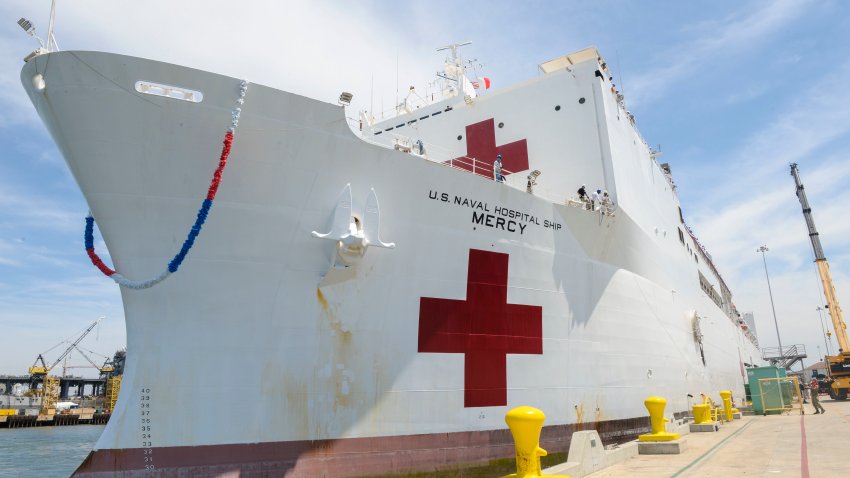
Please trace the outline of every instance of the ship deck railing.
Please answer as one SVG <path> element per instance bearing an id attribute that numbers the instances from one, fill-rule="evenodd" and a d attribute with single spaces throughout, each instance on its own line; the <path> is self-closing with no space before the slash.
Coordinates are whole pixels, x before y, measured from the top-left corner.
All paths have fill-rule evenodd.
<path id="1" fill-rule="evenodd" d="M 789 370 L 797 362 L 807 358 L 806 348 L 804 344 L 796 344 L 780 347 L 765 347 L 762 351 L 762 359 L 772 364 Z"/>
<path id="2" fill-rule="evenodd" d="M 413 155 L 444 166 L 481 176 L 490 179 L 494 179 L 493 162 L 485 161 L 469 156 L 454 157 L 447 148 L 442 148 L 438 145 L 431 143 L 424 145 L 424 152 L 417 152 L 418 147 L 411 138 L 393 133 L 388 134 L 393 137 L 393 149 Z M 606 215 L 613 216 L 616 210 L 616 205 L 607 201 L 602 201 L 593 208 L 589 200 L 583 200 L 575 196 L 559 194 L 535 184 L 530 194 L 556 204 L 561 204 L 591 212 L 596 212 Z M 502 184 L 527 193 L 527 184 L 528 178 L 514 171 L 502 168 L 502 174 L 505 178 Z M 385 148 L 389 145 L 364 136 L 361 138 L 372 144 Z"/>

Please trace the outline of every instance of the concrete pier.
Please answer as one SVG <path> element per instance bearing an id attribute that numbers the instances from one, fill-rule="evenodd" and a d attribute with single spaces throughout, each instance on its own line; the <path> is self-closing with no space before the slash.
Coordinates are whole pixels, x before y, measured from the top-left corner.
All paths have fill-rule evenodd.
<path id="1" fill-rule="evenodd" d="M 747 416 L 726 424 L 716 433 L 692 433 L 688 435 L 688 446 L 680 455 L 639 455 L 586 476 L 594 478 L 637 477 L 706 477 L 749 476 L 789 476 L 818 477 L 847 476 L 847 451 L 850 446 L 850 401 L 837 401 L 822 399 L 826 414 L 813 416 L 814 410 L 809 404 L 803 406 L 806 414 Z"/>
<path id="2" fill-rule="evenodd" d="M 0 416 L 0 428 L 22 428 L 52 426 L 62 426 L 92 424 L 106 424 L 112 414 L 106 413 L 93 413 L 89 414 L 61 414 L 43 415 L 33 414 L 23 415 Z"/>

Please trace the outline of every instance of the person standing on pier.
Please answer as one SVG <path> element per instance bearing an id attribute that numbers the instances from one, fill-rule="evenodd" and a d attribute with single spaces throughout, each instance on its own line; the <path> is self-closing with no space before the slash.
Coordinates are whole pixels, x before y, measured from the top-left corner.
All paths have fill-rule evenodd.
<path id="1" fill-rule="evenodd" d="M 810 392 L 811 400 L 812 404 L 815 409 L 815 414 L 820 414 L 825 413 L 825 409 L 822 406 L 819 401 L 819 383 L 815 375 L 809 383 Z"/>

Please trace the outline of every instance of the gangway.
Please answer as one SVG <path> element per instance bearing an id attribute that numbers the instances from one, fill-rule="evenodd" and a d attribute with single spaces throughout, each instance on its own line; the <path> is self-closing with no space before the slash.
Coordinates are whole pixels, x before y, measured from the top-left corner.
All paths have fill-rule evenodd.
<path id="1" fill-rule="evenodd" d="M 774 366 L 780 367 L 789 370 L 798 362 L 802 362 L 807 356 L 805 345 L 800 344 L 778 347 L 765 347 L 762 351 L 762 359 Z"/>

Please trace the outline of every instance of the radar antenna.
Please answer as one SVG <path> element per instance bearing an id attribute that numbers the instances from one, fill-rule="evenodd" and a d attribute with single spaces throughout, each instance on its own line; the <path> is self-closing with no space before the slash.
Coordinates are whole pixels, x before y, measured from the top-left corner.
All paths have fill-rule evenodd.
<path id="1" fill-rule="evenodd" d="M 463 74 L 463 68 L 460 57 L 458 55 L 458 48 L 464 46 L 469 45 L 473 42 L 467 41 L 468 42 L 457 43 L 444 46 L 437 49 L 437 51 L 451 50 L 451 64 L 456 67 L 456 71 L 453 79 L 457 81 L 461 85 L 461 77 Z"/>

